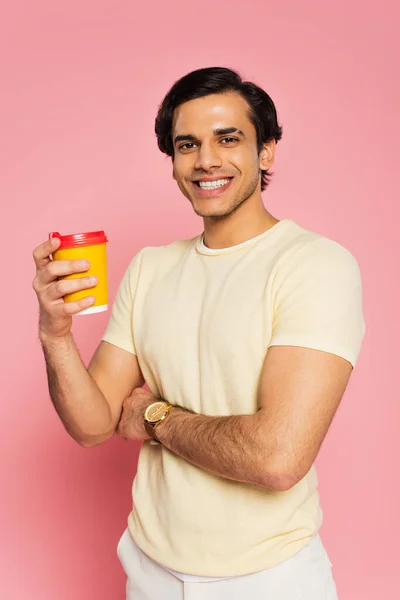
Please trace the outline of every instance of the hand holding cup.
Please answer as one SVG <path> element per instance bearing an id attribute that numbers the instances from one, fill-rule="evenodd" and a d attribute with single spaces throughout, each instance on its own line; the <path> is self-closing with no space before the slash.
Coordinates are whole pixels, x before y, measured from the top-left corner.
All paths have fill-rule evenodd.
<path id="1" fill-rule="evenodd" d="M 107 310 L 108 305 L 106 255 L 105 244 L 107 240 L 103 232 L 95 232 L 91 234 L 77 234 L 70 236 L 62 236 L 58 233 L 50 234 L 50 239 L 40 245 L 34 250 L 33 255 L 36 267 L 36 276 L 33 281 L 33 286 L 38 298 L 40 310 L 39 327 L 40 333 L 52 337 L 63 337 L 71 330 L 73 315 L 86 314 Z M 96 288 L 92 291 L 95 295 L 89 293 L 90 288 Z"/>

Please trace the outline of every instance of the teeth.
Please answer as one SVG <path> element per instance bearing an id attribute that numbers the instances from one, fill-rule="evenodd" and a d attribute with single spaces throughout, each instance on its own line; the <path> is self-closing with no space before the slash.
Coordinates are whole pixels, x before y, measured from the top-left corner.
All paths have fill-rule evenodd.
<path id="1" fill-rule="evenodd" d="M 199 184 L 201 188 L 205 188 L 210 189 L 217 188 L 222 186 L 229 182 L 229 179 L 222 179 L 217 181 L 209 182 L 204 182 L 200 181 Z"/>

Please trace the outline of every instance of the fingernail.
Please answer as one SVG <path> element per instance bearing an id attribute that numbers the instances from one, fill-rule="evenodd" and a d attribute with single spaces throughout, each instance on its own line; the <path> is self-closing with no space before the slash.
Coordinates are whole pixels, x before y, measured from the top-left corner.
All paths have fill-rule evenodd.
<path id="1" fill-rule="evenodd" d="M 83 260 L 78 263 L 78 268 L 84 269 L 88 269 L 89 267 L 89 262 L 85 260 Z"/>
<path id="2" fill-rule="evenodd" d="M 93 285 L 97 283 L 97 277 L 93 276 L 91 277 L 89 277 L 88 281 L 90 285 Z"/>

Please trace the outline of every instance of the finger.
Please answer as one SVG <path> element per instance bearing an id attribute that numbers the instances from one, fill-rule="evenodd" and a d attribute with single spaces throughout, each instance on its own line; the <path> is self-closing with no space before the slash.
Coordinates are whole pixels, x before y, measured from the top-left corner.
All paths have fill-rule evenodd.
<path id="1" fill-rule="evenodd" d="M 85 260 L 57 260 L 55 261 L 51 260 L 38 274 L 39 285 L 47 286 L 55 281 L 60 277 L 64 277 L 68 275 L 78 274 L 87 271 L 90 267 L 89 261 Z"/>
<path id="2" fill-rule="evenodd" d="M 95 287 L 98 281 L 94 275 L 89 277 L 84 277 L 66 280 L 60 280 L 55 282 L 47 288 L 43 295 L 43 299 L 52 302 L 61 298 L 68 294 Z"/>
<path id="3" fill-rule="evenodd" d="M 117 429 L 116 433 L 119 438 L 126 441 L 129 439 L 126 436 L 123 428 L 120 423 L 120 425 Z"/>
<path id="4" fill-rule="evenodd" d="M 50 308 L 51 317 L 54 319 L 61 318 L 68 316 L 72 316 L 84 309 L 88 308 L 94 304 L 95 300 L 95 296 L 88 296 L 78 301 L 72 302 L 65 302 L 61 299 L 53 303 Z"/>
<path id="5" fill-rule="evenodd" d="M 144 394 L 148 394 L 148 392 L 141 387 L 137 387 L 136 389 L 135 387 L 130 396 L 130 397 L 134 396 L 140 396 Z"/>
<path id="6" fill-rule="evenodd" d="M 39 270 L 43 268 L 51 261 L 50 256 L 60 245 L 60 239 L 56 237 L 47 240 L 35 248 L 33 252 L 33 256 L 35 263 L 37 269 Z"/>

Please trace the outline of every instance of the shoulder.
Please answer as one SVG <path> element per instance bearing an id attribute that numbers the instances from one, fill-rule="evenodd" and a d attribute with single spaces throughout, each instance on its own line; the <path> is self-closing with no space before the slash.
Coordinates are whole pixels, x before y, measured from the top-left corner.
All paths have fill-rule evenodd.
<path id="1" fill-rule="evenodd" d="M 154 246 L 150 246 L 143 248 L 142 252 L 143 260 L 146 264 L 167 264 L 171 262 L 174 262 L 191 251 L 195 246 L 196 243 L 200 236 L 197 236 L 193 238 L 176 240 L 166 245 Z"/>
<path id="2" fill-rule="evenodd" d="M 194 248 L 196 243 L 201 236 L 200 235 L 193 238 L 176 240 L 166 245 L 154 246 L 147 246 L 142 248 L 131 260 L 128 270 L 138 272 L 142 277 L 143 273 L 151 273 L 158 272 L 166 269 L 176 263 Z"/>
<path id="3" fill-rule="evenodd" d="M 149 260 L 154 257 L 158 259 L 165 257 L 178 256 L 184 254 L 192 249 L 195 245 L 197 241 L 201 236 L 199 235 L 192 238 L 175 240 L 170 243 L 165 245 L 155 246 L 150 246 L 143 248 L 142 252 Z"/>
<path id="4" fill-rule="evenodd" d="M 357 260 L 350 250 L 338 242 L 320 234 L 303 228 L 293 222 L 293 225 L 288 232 L 287 238 L 281 249 L 276 259 L 275 268 L 276 272 L 284 272 L 288 273 L 292 272 L 317 273 L 322 270 L 328 275 L 333 275 L 337 271 L 359 271 L 359 266 Z"/>

